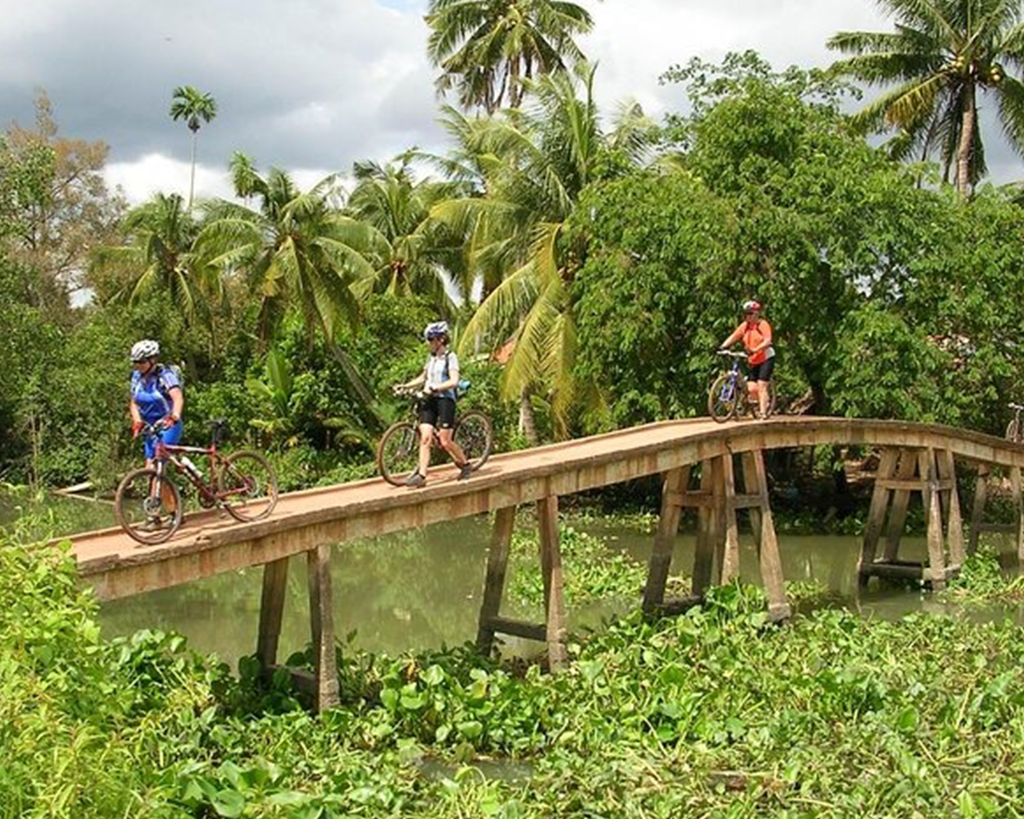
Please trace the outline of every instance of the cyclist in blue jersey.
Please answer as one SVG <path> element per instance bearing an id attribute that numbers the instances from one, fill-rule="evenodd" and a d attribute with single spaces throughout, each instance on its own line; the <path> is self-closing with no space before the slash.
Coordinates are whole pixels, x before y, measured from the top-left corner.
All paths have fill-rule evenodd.
<path id="1" fill-rule="evenodd" d="M 163 440 L 166 444 L 174 445 L 180 442 L 183 429 L 181 420 L 184 402 L 181 380 L 173 368 L 160 364 L 158 360 L 160 351 L 159 344 L 155 340 L 143 339 L 131 347 L 130 356 L 132 363 L 130 411 L 133 437 L 138 437 L 146 425 L 160 424 L 164 427 Z M 144 440 L 144 449 L 147 466 L 153 465 L 157 441 L 155 435 L 147 434 Z"/>
<path id="2" fill-rule="evenodd" d="M 435 428 L 441 446 L 448 452 L 459 469 L 458 480 L 465 480 L 471 475 L 472 469 L 463 451 L 453 437 L 455 421 L 457 389 L 459 382 L 459 363 L 456 354 L 448 350 L 449 330 L 447 322 L 441 321 L 429 324 L 424 331 L 424 337 L 431 349 L 421 376 L 403 384 L 396 385 L 396 389 L 414 388 L 422 385 L 426 397 L 419 408 L 420 436 L 420 451 L 417 471 L 413 472 L 405 482 L 407 486 L 418 487 L 425 485 Z"/>

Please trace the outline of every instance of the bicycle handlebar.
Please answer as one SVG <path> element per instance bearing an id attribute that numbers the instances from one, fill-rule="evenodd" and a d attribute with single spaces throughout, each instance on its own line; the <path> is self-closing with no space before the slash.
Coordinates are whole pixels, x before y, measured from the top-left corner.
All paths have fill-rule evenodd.
<path id="1" fill-rule="evenodd" d="M 1009 403 L 1007 406 L 1011 409 L 1018 411 L 1024 410 L 1024 405 L 1019 404 L 1015 403 Z"/>
<path id="2" fill-rule="evenodd" d="M 748 357 L 746 353 L 730 351 L 728 350 L 718 350 L 715 354 L 722 356 L 726 356 L 741 359 L 747 359 Z"/>

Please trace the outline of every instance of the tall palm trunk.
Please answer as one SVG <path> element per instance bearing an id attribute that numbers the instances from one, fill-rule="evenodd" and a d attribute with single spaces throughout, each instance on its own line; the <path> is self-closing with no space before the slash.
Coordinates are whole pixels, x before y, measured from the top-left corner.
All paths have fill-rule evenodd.
<path id="1" fill-rule="evenodd" d="M 965 93 L 960 141 L 957 157 L 957 171 L 956 186 L 958 193 L 966 197 L 970 192 L 970 165 L 972 156 L 973 140 L 976 124 L 975 83 L 968 83 Z"/>
<path id="2" fill-rule="evenodd" d="M 193 201 L 196 158 L 196 152 L 197 130 L 193 130 L 191 144 L 191 161 L 190 184 L 190 188 L 188 204 L 188 210 L 191 214 Z"/>
<path id="3" fill-rule="evenodd" d="M 537 446 L 541 443 L 537 432 L 536 421 L 530 396 L 530 392 L 529 388 L 524 386 L 520 393 L 520 401 L 519 428 L 522 433 L 531 447 Z"/>

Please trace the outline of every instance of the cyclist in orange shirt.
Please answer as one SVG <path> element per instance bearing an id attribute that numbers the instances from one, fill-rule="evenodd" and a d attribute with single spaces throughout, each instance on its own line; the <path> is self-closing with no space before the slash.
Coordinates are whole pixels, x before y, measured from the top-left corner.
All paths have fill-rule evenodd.
<path id="1" fill-rule="evenodd" d="M 768 321 L 761 317 L 762 305 L 757 300 L 748 300 L 743 304 L 744 320 L 722 344 L 721 349 L 726 349 L 741 339 L 748 354 L 749 375 L 747 384 L 751 397 L 757 397 L 760 418 L 768 417 L 769 388 L 775 363 L 775 353 L 772 343 L 772 328 Z"/>

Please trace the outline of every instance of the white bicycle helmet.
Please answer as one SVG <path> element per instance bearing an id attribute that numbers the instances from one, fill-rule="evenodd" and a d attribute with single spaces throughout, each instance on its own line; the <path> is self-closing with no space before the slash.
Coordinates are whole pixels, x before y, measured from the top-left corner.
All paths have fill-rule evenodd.
<path id="1" fill-rule="evenodd" d="M 743 313 L 758 312 L 762 311 L 762 306 L 760 302 L 756 300 L 748 300 L 743 303 L 742 307 Z"/>
<path id="2" fill-rule="evenodd" d="M 449 327 L 446 321 L 438 321 L 428 324 L 424 331 L 424 339 L 429 341 L 434 338 L 449 338 Z"/>
<path id="3" fill-rule="evenodd" d="M 159 342 L 149 339 L 143 339 L 133 345 L 130 352 L 130 358 L 133 363 L 137 363 L 150 358 L 158 356 L 160 352 Z"/>

